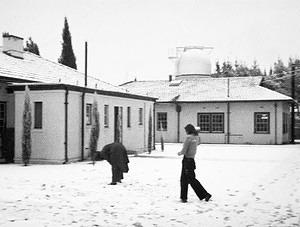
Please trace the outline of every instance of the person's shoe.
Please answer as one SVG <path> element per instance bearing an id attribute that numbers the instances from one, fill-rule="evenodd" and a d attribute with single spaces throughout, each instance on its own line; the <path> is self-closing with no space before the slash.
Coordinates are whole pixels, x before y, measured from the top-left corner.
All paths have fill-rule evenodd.
<path id="1" fill-rule="evenodd" d="M 107 185 L 116 185 L 118 183 L 114 182 L 112 182 Z"/>
<path id="2" fill-rule="evenodd" d="M 120 181 L 119 179 L 118 183 L 122 183 L 121 179 Z"/>
<path id="3" fill-rule="evenodd" d="M 208 193 L 205 198 L 205 201 L 208 202 L 212 196 L 212 195 Z"/>
<path id="4" fill-rule="evenodd" d="M 183 203 L 187 203 L 187 199 L 181 199 L 182 204 Z"/>

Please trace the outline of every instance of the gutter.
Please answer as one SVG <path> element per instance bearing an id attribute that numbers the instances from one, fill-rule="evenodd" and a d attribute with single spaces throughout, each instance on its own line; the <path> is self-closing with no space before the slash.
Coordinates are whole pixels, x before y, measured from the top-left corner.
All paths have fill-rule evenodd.
<path id="1" fill-rule="evenodd" d="M 275 145 L 277 145 L 277 104 L 275 101 L 274 105 L 275 117 Z"/>
<path id="2" fill-rule="evenodd" d="M 64 101 L 65 109 L 65 140 L 64 144 L 65 148 L 65 160 L 63 164 L 69 163 L 68 162 L 68 99 L 69 91 L 67 87 L 65 89 L 66 93 L 65 91 L 65 103 Z"/>
<path id="3" fill-rule="evenodd" d="M 156 103 L 153 103 L 153 147 L 154 151 L 156 149 L 155 146 L 156 137 L 155 139 L 156 135 L 156 126 L 155 128 L 156 124 L 155 121 L 156 123 L 155 105 L 154 104 Z"/>
<path id="4" fill-rule="evenodd" d="M 227 142 L 226 140 L 227 144 L 230 144 L 230 102 L 227 102 Z"/>
<path id="5" fill-rule="evenodd" d="M 85 160 L 84 159 L 84 145 L 85 129 L 84 114 L 85 110 L 84 112 L 85 100 L 85 93 L 83 90 L 82 94 L 81 107 L 82 112 L 81 115 L 81 161 Z"/>
<path id="6" fill-rule="evenodd" d="M 180 141 L 180 113 L 182 109 L 182 108 L 178 103 L 174 103 L 176 104 L 177 119 L 177 143 L 181 142 Z"/>

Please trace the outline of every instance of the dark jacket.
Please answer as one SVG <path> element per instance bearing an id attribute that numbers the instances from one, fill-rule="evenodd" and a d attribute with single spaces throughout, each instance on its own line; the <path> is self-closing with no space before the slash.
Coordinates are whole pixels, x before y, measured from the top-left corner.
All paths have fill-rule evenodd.
<path id="1" fill-rule="evenodd" d="M 108 144 L 103 147 L 102 151 L 96 153 L 98 153 L 95 160 L 102 160 L 104 159 L 108 161 L 113 167 L 117 167 L 123 172 L 128 172 L 129 170 L 128 165 L 129 161 L 126 148 L 120 143 L 110 143 L 112 144 Z"/>

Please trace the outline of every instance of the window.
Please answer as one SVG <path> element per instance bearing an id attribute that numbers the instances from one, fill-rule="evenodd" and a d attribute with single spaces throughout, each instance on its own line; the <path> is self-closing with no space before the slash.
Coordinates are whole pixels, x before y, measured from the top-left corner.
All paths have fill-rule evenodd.
<path id="1" fill-rule="evenodd" d="M 224 131 L 224 113 L 198 113 L 197 120 L 197 126 L 201 127 L 200 128 L 200 132 L 211 133 L 223 133 Z"/>
<path id="2" fill-rule="evenodd" d="M 86 123 L 87 125 L 91 125 L 92 123 L 92 104 L 86 104 Z"/>
<path id="3" fill-rule="evenodd" d="M 143 108 L 139 108 L 139 125 L 143 125 Z"/>
<path id="4" fill-rule="evenodd" d="M 254 113 L 254 133 L 259 133 L 266 134 L 270 133 L 270 113 L 268 112 L 258 112 Z"/>
<path id="5" fill-rule="evenodd" d="M 127 127 L 131 127 L 131 107 L 127 107 Z"/>
<path id="6" fill-rule="evenodd" d="M 109 105 L 104 105 L 104 127 L 108 128 L 109 126 Z"/>
<path id="7" fill-rule="evenodd" d="M 283 134 L 288 133 L 288 113 L 283 113 L 283 120 L 282 118 L 283 126 Z"/>
<path id="8" fill-rule="evenodd" d="M 34 102 L 34 128 L 37 129 L 42 129 L 42 102 Z"/>
<path id="9" fill-rule="evenodd" d="M 162 130 L 165 131 L 167 130 L 167 113 L 165 112 L 158 112 L 157 115 L 157 130 L 160 131 Z"/>
<path id="10" fill-rule="evenodd" d="M 2 102 L 0 102 L 0 135 L 1 135 L 6 127 L 6 103 Z"/>

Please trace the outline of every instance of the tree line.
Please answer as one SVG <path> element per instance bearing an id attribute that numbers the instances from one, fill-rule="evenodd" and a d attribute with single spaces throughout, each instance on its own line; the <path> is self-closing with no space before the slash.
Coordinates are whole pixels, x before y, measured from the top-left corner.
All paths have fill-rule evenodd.
<path id="1" fill-rule="evenodd" d="M 291 69 L 294 64 L 296 68 L 295 77 L 295 99 L 300 101 L 300 86 L 299 88 L 300 80 L 300 73 L 297 71 L 300 71 L 300 59 L 296 58 L 289 58 L 287 66 L 284 64 L 283 60 L 279 58 L 270 68 L 268 72 L 265 70 L 261 70 L 256 60 L 255 59 L 253 63 L 250 67 L 245 64 L 238 62 L 237 60 L 233 63 L 229 61 L 225 61 L 220 64 L 219 60 L 216 63 L 216 69 L 215 73 L 213 73 L 212 77 L 237 77 L 258 76 L 262 76 L 261 86 L 265 87 L 278 92 L 286 95 L 291 96 L 292 89 L 291 85 L 292 73 Z"/>
<path id="2" fill-rule="evenodd" d="M 66 16 L 64 19 L 64 26 L 62 34 L 62 40 L 63 38 L 61 56 L 59 57 L 58 62 L 64 65 L 68 66 L 72 68 L 77 69 L 76 60 L 75 54 L 74 54 L 72 46 L 71 35 L 69 28 L 69 26 Z M 24 48 L 24 50 L 35 54 L 40 56 L 40 53 L 38 45 L 33 41 L 32 37 L 29 37 Z"/>
<path id="3" fill-rule="evenodd" d="M 258 62 L 255 59 L 250 67 L 242 63 L 237 61 L 237 60 L 233 63 L 229 61 L 225 61 L 221 63 L 218 60 L 216 63 L 216 71 L 211 75 L 214 77 L 237 77 L 258 76 L 262 76 L 261 86 L 265 87 L 278 92 L 286 95 L 291 96 L 291 67 L 293 64 L 300 69 L 300 59 L 296 58 L 290 58 L 286 66 L 282 60 L 283 59 L 278 59 L 270 68 L 267 73 L 266 68 L 262 71 L 259 66 Z M 61 55 L 58 60 L 58 62 L 64 65 L 68 66 L 72 68 L 77 69 L 76 58 L 73 51 L 71 38 L 71 34 L 69 29 L 69 25 L 66 16 L 64 19 L 64 25 L 62 33 L 62 50 Z M 40 55 L 39 49 L 37 45 L 30 36 L 28 41 L 26 41 L 26 46 L 24 50 L 31 52 L 35 54 Z M 296 72 L 295 79 L 295 96 L 296 100 L 300 101 L 300 89 L 299 84 L 300 80 L 300 76 L 298 72 Z"/>

